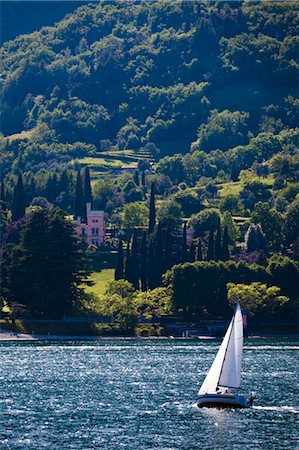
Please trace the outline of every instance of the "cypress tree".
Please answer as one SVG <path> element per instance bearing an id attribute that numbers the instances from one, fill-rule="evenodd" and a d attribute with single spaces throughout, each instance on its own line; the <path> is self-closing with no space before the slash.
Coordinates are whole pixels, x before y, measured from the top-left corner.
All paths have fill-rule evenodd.
<path id="1" fill-rule="evenodd" d="M 131 276 L 130 259 L 130 240 L 127 241 L 126 254 L 125 271 L 125 276 L 124 276 L 127 281 L 131 281 Z"/>
<path id="2" fill-rule="evenodd" d="M 134 181 L 136 185 L 136 186 L 140 186 L 139 173 L 137 169 L 134 174 Z"/>
<path id="3" fill-rule="evenodd" d="M 59 189 L 58 187 L 59 193 L 64 192 L 67 194 L 69 193 L 69 181 L 68 172 L 65 170 L 64 170 L 61 175 L 59 182 Z"/>
<path id="4" fill-rule="evenodd" d="M 182 262 L 186 262 L 188 260 L 187 245 L 187 225 L 188 224 L 184 223 L 183 231 L 182 242 L 182 254 L 181 259 L 182 257 Z"/>
<path id="5" fill-rule="evenodd" d="M 154 238 L 152 237 L 150 241 L 148 252 L 147 276 L 148 282 L 148 289 L 152 289 L 156 287 L 156 283 L 155 258 L 155 247 Z"/>
<path id="6" fill-rule="evenodd" d="M 12 206 L 12 220 L 13 222 L 19 219 L 25 215 L 25 198 L 23 181 L 22 174 L 19 174 L 17 183 L 14 189 L 13 199 Z"/>
<path id="7" fill-rule="evenodd" d="M 115 277 L 114 275 L 115 280 L 123 279 L 124 277 L 124 273 L 123 248 L 123 244 L 121 239 L 119 240 L 117 258 L 115 272 Z"/>
<path id="8" fill-rule="evenodd" d="M 153 181 L 151 185 L 150 199 L 149 218 L 149 229 L 148 227 L 149 233 L 151 233 L 155 230 L 154 229 L 156 222 L 156 217 L 155 198 L 155 189 Z"/>
<path id="9" fill-rule="evenodd" d="M 93 206 L 93 200 L 91 186 L 90 176 L 90 172 L 89 167 L 86 167 L 84 173 L 84 199 L 85 203 L 91 203 L 91 206 Z"/>
<path id="10" fill-rule="evenodd" d="M 202 246 L 202 242 L 200 237 L 198 240 L 197 251 L 196 260 L 198 261 L 202 261 L 203 259 Z"/>
<path id="11" fill-rule="evenodd" d="M 195 246 L 193 240 L 190 247 L 189 256 L 189 261 L 193 263 L 194 261 L 195 263 Z"/>
<path id="12" fill-rule="evenodd" d="M 216 237 L 215 242 L 215 261 L 218 261 L 221 257 L 222 250 L 221 241 L 221 235 L 220 218 L 218 221 Z"/>
<path id="13" fill-rule="evenodd" d="M 171 268 L 172 266 L 173 261 L 172 254 L 172 238 L 170 225 L 168 225 L 167 228 L 166 232 L 165 247 L 165 253 L 164 257 L 165 267 L 165 271 Z"/>
<path id="14" fill-rule="evenodd" d="M 146 291 L 147 289 L 147 247 L 146 236 L 146 232 L 144 231 L 143 233 L 141 247 L 141 256 L 140 269 L 140 273 L 141 287 L 142 291 Z"/>
<path id="15" fill-rule="evenodd" d="M 141 178 L 141 182 L 143 187 L 147 186 L 146 185 L 145 171 L 142 171 Z"/>
<path id="16" fill-rule="evenodd" d="M 137 230 L 135 228 L 134 230 L 132 240 L 131 255 L 130 262 L 131 280 L 129 280 L 133 285 L 135 289 L 139 289 L 139 271 L 138 250 Z"/>
<path id="17" fill-rule="evenodd" d="M 83 202 L 84 200 L 83 195 L 82 180 L 80 170 L 77 173 L 76 187 L 75 190 L 75 208 L 74 215 L 75 221 L 79 217 L 80 217 L 82 221 L 82 213 L 84 214 Z"/>
<path id="18" fill-rule="evenodd" d="M 3 236 L 4 232 L 5 234 L 7 223 L 7 210 L 5 194 L 4 182 L 3 179 L 1 183 L 0 194 L 0 244 L 2 244 Z"/>
<path id="19" fill-rule="evenodd" d="M 222 261 L 226 261 L 230 259 L 229 246 L 229 240 L 228 229 L 225 225 L 223 236 L 223 239 L 221 253 L 221 259 Z"/>
<path id="20" fill-rule="evenodd" d="M 210 229 L 208 242 L 207 259 L 208 261 L 213 260 L 214 260 L 215 256 L 214 251 L 214 234 L 212 226 Z"/>
<path id="21" fill-rule="evenodd" d="M 162 234 L 161 223 L 159 222 L 157 229 L 156 237 L 155 252 L 155 267 L 156 271 L 155 282 L 155 287 L 163 285 L 162 284 L 162 277 L 164 264 L 163 263 L 163 251 L 162 238 Z"/>

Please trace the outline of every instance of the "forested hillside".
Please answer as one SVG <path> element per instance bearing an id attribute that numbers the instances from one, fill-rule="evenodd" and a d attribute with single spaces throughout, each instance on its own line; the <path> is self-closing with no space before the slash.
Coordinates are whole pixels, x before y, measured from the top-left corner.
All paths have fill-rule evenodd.
<path id="1" fill-rule="evenodd" d="M 80 142 L 94 145 L 97 150 L 105 148 L 110 141 L 120 149 L 126 148 L 138 150 L 148 142 L 153 142 L 161 151 L 161 155 L 189 151 L 192 145 L 206 152 L 217 149 L 224 150 L 246 144 L 261 131 L 277 134 L 283 130 L 296 127 L 297 102 L 296 97 L 298 64 L 296 60 L 297 50 L 298 2 L 212 2 L 158 2 L 112 2 L 83 5 L 52 27 L 47 27 L 5 43 L 2 49 L 2 131 L 5 136 L 15 135 L 13 139 L 4 143 L 7 167 L 18 157 L 34 166 L 37 153 L 51 154 L 50 160 L 73 149 L 65 145 Z M 91 148 L 82 145 L 82 154 L 90 154 Z M 23 168 L 19 161 L 13 169 Z M 28 129 L 28 134 L 17 134 Z"/>

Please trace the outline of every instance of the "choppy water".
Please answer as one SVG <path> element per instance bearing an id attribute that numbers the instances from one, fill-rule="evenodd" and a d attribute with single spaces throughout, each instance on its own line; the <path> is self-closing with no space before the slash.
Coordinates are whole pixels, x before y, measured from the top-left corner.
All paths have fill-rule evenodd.
<path id="1" fill-rule="evenodd" d="M 298 397 L 298 342 L 291 340 L 251 340 L 245 342 L 242 386 L 249 393 L 254 390 L 258 396 L 254 408 L 247 410 L 230 410 L 200 409 L 193 405 L 197 390 L 212 361 L 220 341 L 186 341 L 182 340 L 146 341 L 131 340 L 117 341 L 25 342 L 0 342 L 0 448 L 7 449 L 131 449 L 135 450 L 156 449 L 242 450 L 247 449 L 287 450 L 299 448 L 298 435 L 299 402 Z"/>

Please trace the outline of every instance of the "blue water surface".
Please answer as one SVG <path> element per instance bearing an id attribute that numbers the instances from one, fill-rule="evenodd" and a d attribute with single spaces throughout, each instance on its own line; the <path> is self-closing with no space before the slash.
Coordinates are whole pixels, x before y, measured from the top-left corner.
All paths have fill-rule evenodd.
<path id="1" fill-rule="evenodd" d="M 247 449 L 288 450 L 298 448 L 298 422 L 299 414 L 298 387 L 298 342 L 293 339 L 250 339 L 245 344 L 243 365 L 242 386 L 247 394 L 254 390 L 258 397 L 252 409 L 236 410 L 198 409 L 193 401 L 197 391 L 214 357 L 220 340 L 126 340 L 26 342 L 0 342 L 0 448 L 7 449 L 131 449 L 135 450 L 162 449 L 242 450 Z"/>

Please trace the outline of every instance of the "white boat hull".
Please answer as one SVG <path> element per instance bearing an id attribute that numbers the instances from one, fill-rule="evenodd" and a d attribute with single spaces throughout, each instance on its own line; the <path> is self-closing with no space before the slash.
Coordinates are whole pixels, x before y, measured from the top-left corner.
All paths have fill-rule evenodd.
<path id="1" fill-rule="evenodd" d="M 248 401 L 243 395 L 225 394 L 218 394 L 209 394 L 199 395 L 196 400 L 197 406 L 200 407 L 228 408 L 247 408 L 251 407 L 252 402 Z"/>

